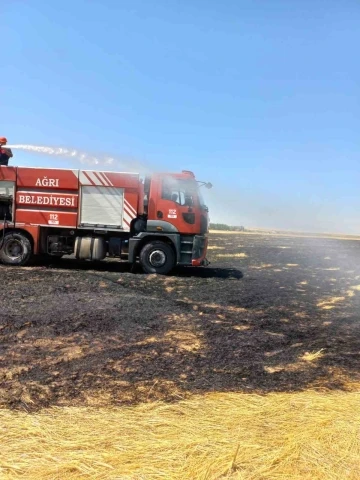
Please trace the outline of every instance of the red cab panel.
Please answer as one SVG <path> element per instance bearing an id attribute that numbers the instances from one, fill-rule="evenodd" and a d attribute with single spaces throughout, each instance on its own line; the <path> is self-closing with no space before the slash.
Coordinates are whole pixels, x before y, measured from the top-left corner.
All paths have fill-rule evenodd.
<path id="1" fill-rule="evenodd" d="M 149 220 L 161 220 L 169 223 L 176 227 L 178 231 L 184 234 L 189 234 L 206 233 L 207 229 L 207 213 L 202 207 L 200 198 L 198 185 L 191 172 L 185 172 L 181 174 L 153 174 L 151 183 L 148 216 Z"/>

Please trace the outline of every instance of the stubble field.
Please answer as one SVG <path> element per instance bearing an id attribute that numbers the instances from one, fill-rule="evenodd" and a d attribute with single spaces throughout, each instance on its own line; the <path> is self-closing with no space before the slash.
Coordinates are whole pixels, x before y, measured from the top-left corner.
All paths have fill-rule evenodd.
<path id="1" fill-rule="evenodd" d="M 360 242 L 356 240 L 214 233 L 210 235 L 209 267 L 205 269 L 181 268 L 168 277 L 130 273 L 126 265 L 110 262 L 98 265 L 78 264 L 71 260 L 19 269 L 0 267 L 0 393 L 1 439 L 0 478 L 13 478 L 186 479 L 360 478 L 359 399 L 360 335 Z"/>

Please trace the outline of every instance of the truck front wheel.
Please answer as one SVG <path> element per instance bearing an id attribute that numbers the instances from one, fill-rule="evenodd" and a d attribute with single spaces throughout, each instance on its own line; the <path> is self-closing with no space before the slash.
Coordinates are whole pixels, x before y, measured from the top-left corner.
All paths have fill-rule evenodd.
<path id="1" fill-rule="evenodd" d="M 161 241 L 156 240 L 148 243 L 143 247 L 140 253 L 140 263 L 143 269 L 147 273 L 154 273 L 164 275 L 168 274 L 175 266 L 175 255 L 174 251 L 170 245 Z"/>
<path id="2" fill-rule="evenodd" d="M 0 253 L 0 262 L 6 265 L 12 265 L 19 266 L 26 265 L 31 258 L 32 254 L 32 246 L 30 240 L 26 236 L 19 232 L 8 232 L 5 236 L 1 246 Z"/>

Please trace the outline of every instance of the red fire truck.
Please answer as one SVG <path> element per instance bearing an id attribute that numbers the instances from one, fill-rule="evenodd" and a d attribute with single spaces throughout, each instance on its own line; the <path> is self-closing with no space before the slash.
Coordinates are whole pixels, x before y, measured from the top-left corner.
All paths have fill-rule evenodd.
<path id="1" fill-rule="evenodd" d="M 73 254 L 77 259 L 98 261 L 109 257 L 126 258 L 132 264 L 139 262 L 146 273 L 168 274 L 177 265 L 199 266 L 208 264 L 206 258 L 208 227 L 208 210 L 203 201 L 200 189 L 201 185 L 212 186 L 203 182 L 197 182 L 193 173 L 189 171 L 178 173 L 158 173 L 142 178 L 137 173 L 129 173 L 64 169 L 50 169 L 0 166 L 0 262 L 6 265 L 27 265 L 34 255 L 57 257 Z"/>

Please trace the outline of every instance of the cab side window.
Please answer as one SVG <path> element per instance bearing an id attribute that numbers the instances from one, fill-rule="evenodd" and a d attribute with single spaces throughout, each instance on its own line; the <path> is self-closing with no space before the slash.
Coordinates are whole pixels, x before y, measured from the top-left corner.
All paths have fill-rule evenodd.
<path id="1" fill-rule="evenodd" d="M 181 188 L 181 184 L 180 186 L 178 182 L 171 182 L 164 180 L 162 186 L 162 198 L 168 200 L 170 200 L 182 206 L 187 205 L 186 200 L 188 196 L 186 193 L 185 189 Z"/>
<path id="2" fill-rule="evenodd" d="M 195 205 L 194 204 L 193 196 L 191 192 L 187 191 L 186 184 L 182 185 L 182 182 L 172 180 L 168 180 L 164 179 L 162 186 L 162 190 L 161 197 L 165 200 L 170 200 L 182 206 L 186 205 L 189 206 Z"/>

